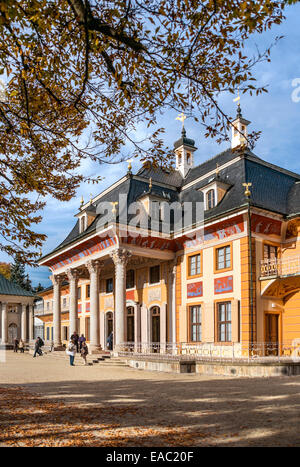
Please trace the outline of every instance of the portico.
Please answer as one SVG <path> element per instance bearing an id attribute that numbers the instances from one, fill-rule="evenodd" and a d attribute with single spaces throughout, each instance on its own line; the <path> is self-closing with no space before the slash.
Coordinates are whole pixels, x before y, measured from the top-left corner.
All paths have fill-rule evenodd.
<path id="1" fill-rule="evenodd" d="M 89 322 L 89 348 L 91 353 L 96 353 L 106 348 L 108 334 L 113 329 L 113 347 L 116 352 L 127 342 L 137 349 L 140 345 L 142 340 L 146 338 L 146 342 L 151 342 L 152 330 L 148 331 L 147 327 L 151 321 L 150 316 L 153 305 L 160 309 L 160 330 L 161 342 L 165 343 L 168 337 L 171 338 L 172 308 L 170 307 L 170 315 L 167 319 L 167 297 L 173 293 L 169 291 L 170 283 L 169 271 L 170 267 L 170 261 L 174 260 L 174 253 L 170 251 L 156 251 L 152 249 L 125 245 L 118 242 L 118 246 L 113 245 L 105 250 L 88 256 L 85 262 L 81 261 L 75 262 L 62 268 L 54 269 L 51 278 L 53 285 L 53 341 L 55 350 L 62 349 L 62 314 L 61 305 L 62 301 L 61 284 L 67 281 L 69 285 L 69 336 L 75 331 L 80 332 L 80 317 L 82 321 L 81 306 L 78 294 L 79 284 L 89 285 L 89 298 L 88 309 L 85 314 Z M 159 277 L 156 284 L 149 284 L 147 269 L 153 264 L 159 265 Z M 127 280 L 128 271 L 134 278 L 135 287 L 128 287 Z M 112 280 L 112 290 L 106 288 L 106 282 Z"/>
<path id="2" fill-rule="evenodd" d="M 8 280 L 1 275 L 0 276 L 0 299 L 1 323 L 0 330 L 1 346 L 7 347 L 12 346 L 15 338 L 22 339 L 25 343 L 33 340 L 33 309 L 34 295 Z"/>

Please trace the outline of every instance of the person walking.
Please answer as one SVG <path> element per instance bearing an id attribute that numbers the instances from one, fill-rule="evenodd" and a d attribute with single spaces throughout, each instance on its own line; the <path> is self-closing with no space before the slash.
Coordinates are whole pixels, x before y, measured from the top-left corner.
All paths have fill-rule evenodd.
<path id="1" fill-rule="evenodd" d="M 16 337 L 14 340 L 14 352 L 16 352 L 17 354 L 19 346 L 19 341 Z"/>
<path id="2" fill-rule="evenodd" d="M 41 349 L 41 348 L 44 344 L 43 340 L 39 337 L 38 336 L 35 342 L 35 351 L 33 357 L 36 357 L 36 354 L 41 355 L 39 356 L 43 355 L 43 353 Z"/>
<path id="3" fill-rule="evenodd" d="M 80 338 L 79 336 L 79 341 L 80 351 L 81 351 L 83 343 L 87 342 L 86 341 L 86 339 L 84 335 L 85 334 L 81 334 Z"/>
<path id="4" fill-rule="evenodd" d="M 19 346 L 18 346 L 20 350 L 21 353 L 24 353 L 24 343 L 22 339 L 20 339 Z"/>
<path id="5" fill-rule="evenodd" d="M 75 339 L 71 339 L 66 350 L 67 355 L 69 355 L 70 359 L 70 364 L 71 366 L 75 366 L 74 363 L 74 361 L 76 353 L 76 344 L 74 340 Z"/>
<path id="6" fill-rule="evenodd" d="M 82 342 L 81 351 L 81 357 L 82 357 L 84 361 L 84 365 L 88 365 L 87 359 L 88 351 L 88 347 L 86 343 L 87 342 Z"/>
<path id="7" fill-rule="evenodd" d="M 76 347 L 77 354 L 79 351 L 79 336 L 75 330 L 72 335 L 70 339 L 73 340 Z"/>

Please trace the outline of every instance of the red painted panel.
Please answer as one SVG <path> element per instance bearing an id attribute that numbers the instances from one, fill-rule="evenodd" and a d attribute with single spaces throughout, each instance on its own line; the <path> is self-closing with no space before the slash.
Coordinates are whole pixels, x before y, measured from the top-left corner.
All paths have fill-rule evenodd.
<path id="1" fill-rule="evenodd" d="M 201 282 L 197 282 L 193 283 L 187 284 L 187 298 L 201 297 L 203 294 L 203 283 Z"/>
<path id="2" fill-rule="evenodd" d="M 136 291 L 132 290 L 129 290 L 131 291 L 127 291 L 126 294 L 126 300 L 133 300 L 134 302 L 134 292 Z"/>
<path id="3" fill-rule="evenodd" d="M 231 275 L 232 276 L 228 276 L 214 279 L 214 290 L 215 294 L 225 293 L 232 292 L 233 290 L 233 276 Z"/>

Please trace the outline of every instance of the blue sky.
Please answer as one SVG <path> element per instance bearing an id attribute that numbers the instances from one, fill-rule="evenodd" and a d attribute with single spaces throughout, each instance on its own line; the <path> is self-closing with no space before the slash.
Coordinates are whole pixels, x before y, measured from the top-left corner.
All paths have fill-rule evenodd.
<path id="1" fill-rule="evenodd" d="M 300 30 L 299 26 L 300 10 L 300 3 L 287 9 L 286 13 L 287 19 L 282 25 L 275 27 L 270 31 L 250 40 L 249 47 L 254 49 L 256 43 L 262 49 L 270 45 L 274 40 L 276 36 L 284 36 L 271 52 L 271 63 L 264 62 L 257 66 L 254 74 L 260 85 L 268 85 L 269 92 L 257 97 L 253 97 L 242 95 L 241 104 L 243 116 L 252 122 L 249 130 L 261 130 L 262 134 L 254 150 L 257 155 L 265 160 L 300 174 L 300 149 L 299 145 L 300 125 L 300 103 L 293 102 L 292 97 L 293 90 L 292 81 L 296 78 L 300 78 Z M 113 166 L 100 166 L 90 161 L 84 161 L 81 170 L 86 175 L 104 175 L 104 180 L 98 185 L 83 184 L 78 191 L 76 198 L 67 203 L 63 203 L 49 198 L 43 213 L 43 220 L 36 229 L 40 232 L 46 233 L 48 237 L 44 245 L 43 254 L 48 253 L 64 239 L 72 228 L 76 220 L 73 215 L 78 211 L 82 194 L 86 202 L 90 197 L 91 192 L 95 196 L 124 175 L 128 165 L 124 163 Z M 195 164 L 197 165 L 227 148 L 229 143 L 218 145 L 214 140 L 205 139 L 203 127 L 187 118 L 185 125 L 187 132 L 187 136 L 193 138 L 198 149 L 195 154 Z M 177 115 L 175 112 L 168 112 L 159 121 L 165 128 L 165 144 L 170 147 L 180 137 L 181 123 L 175 120 Z M 49 279 L 50 271 L 45 267 L 34 269 L 27 269 L 34 286 L 40 282 L 46 286 L 51 284 Z M 224 110 L 233 117 L 236 112 L 232 95 L 224 95 L 220 100 Z M 133 172 L 137 171 L 140 167 L 139 161 L 133 161 Z M 0 253 L 0 261 L 11 261 L 6 255 Z"/>

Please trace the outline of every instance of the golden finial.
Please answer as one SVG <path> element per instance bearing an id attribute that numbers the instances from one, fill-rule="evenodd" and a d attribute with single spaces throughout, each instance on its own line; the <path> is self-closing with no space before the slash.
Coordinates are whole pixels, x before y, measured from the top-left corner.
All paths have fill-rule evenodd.
<path id="1" fill-rule="evenodd" d="M 81 208 L 84 204 L 84 199 L 82 195 L 81 200 L 80 206 Z"/>
<path id="2" fill-rule="evenodd" d="M 252 183 L 244 183 L 242 184 L 245 188 L 245 193 L 244 191 L 245 196 L 250 197 L 251 193 L 251 190 L 250 192 L 249 187 L 253 186 L 252 185 Z"/>
<path id="3" fill-rule="evenodd" d="M 232 102 L 238 102 L 237 107 L 237 113 L 239 117 L 241 117 L 241 113 L 240 100 L 240 92 L 238 87 L 238 96 L 232 100 L 234 101 Z"/>
<path id="4" fill-rule="evenodd" d="M 183 112 L 179 114 L 176 118 L 176 120 L 178 120 L 182 122 L 182 126 L 184 127 L 184 122 L 186 118 L 187 118 Z"/>
<path id="5" fill-rule="evenodd" d="M 149 191 L 151 191 L 152 187 L 152 179 L 150 176 L 149 181 Z"/>
<path id="6" fill-rule="evenodd" d="M 113 207 L 112 208 L 112 213 L 115 214 L 116 212 L 116 207 L 118 204 L 118 202 L 112 202 L 110 203 Z"/>
<path id="7" fill-rule="evenodd" d="M 93 195 L 91 192 L 90 194 L 90 204 L 92 204 L 93 199 Z"/>
<path id="8" fill-rule="evenodd" d="M 128 172 L 131 172 L 132 168 L 132 159 L 128 159 L 127 161 L 128 165 Z"/>
<path id="9" fill-rule="evenodd" d="M 42 249 L 40 249 L 39 254 L 40 257 L 42 257 Z"/>

